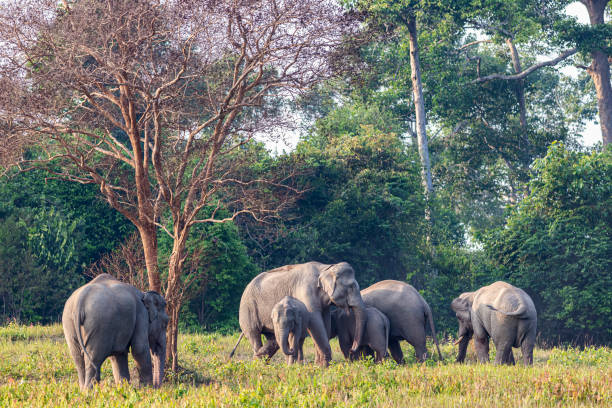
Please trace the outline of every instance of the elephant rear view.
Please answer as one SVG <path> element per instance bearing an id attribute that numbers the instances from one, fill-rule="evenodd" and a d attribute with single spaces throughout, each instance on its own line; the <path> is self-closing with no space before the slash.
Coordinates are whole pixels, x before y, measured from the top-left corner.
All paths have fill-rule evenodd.
<path id="1" fill-rule="evenodd" d="M 168 317 L 165 311 L 166 302 L 162 296 L 153 291 L 144 293 L 133 286 L 120 282 L 110 275 L 104 273 L 75 291 L 68 299 L 63 310 L 62 323 L 65 337 L 72 357 L 76 365 L 81 390 L 91 388 L 93 381 L 100 381 L 100 368 L 106 357 L 111 357 L 114 380 L 118 385 L 122 379 L 130 380 L 128 365 L 128 352 L 130 348 L 138 369 L 141 384 L 152 384 L 158 388 L 163 380 L 166 349 L 166 329 Z"/>
<path id="2" fill-rule="evenodd" d="M 488 286 L 483 287 L 474 292 L 467 292 L 462 294 L 451 303 L 451 307 L 456 314 L 459 324 L 459 338 L 456 343 L 459 347 L 457 362 L 463 362 L 470 339 L 474 336 L 474 345 L 480 362 L 489 362 L 489 337 L 493 340 L 497 351 L 495 362 L 499 364 L 515 364 L 514 357 L 512 353 L 512 347 L 521 347 L 525 365 L 531 365 L 533 361 L 533 350 L 536 336 L 537 320 L 537 314 L 533 301 L 523 290 L 505 282 L 498 281 Z"/>
<path id="3" fill-rule="evenodd" d="M 403 363 L 403 354 L 399 341 L 404 339 L 414 347 L 417 360 L 422 361 L 427 357 L 425 324 L 429 323 L 440 360 L 442 359 L 436 335 L 431 309 L 427 303 L 414 287 L 404 282 L 392 280 L 386 280 L 376 283 L 360 292 L 366 305 L 375 307 L 383 313 L 390 321 L 389 348 L 391 355 L 398 364 Z"/>

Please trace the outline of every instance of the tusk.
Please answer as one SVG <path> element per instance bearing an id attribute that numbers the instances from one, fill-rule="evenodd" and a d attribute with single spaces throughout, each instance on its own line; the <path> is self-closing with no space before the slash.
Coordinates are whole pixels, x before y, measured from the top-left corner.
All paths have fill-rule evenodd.
<path id="1" fill-rule="evenodd" d="M 464 336 L 460 336 L 458 340 L 454 342 L 454 345 L 458 345 L 463 339 Z"/>

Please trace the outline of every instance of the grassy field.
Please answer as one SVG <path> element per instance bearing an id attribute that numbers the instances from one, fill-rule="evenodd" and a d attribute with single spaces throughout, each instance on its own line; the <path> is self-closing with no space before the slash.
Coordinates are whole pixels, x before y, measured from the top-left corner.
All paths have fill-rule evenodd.
<path id="1" fill-rule="evenodd" d="M 252 360 L 249 344 L 243 340 L 234 359 L 228 363 L 227 356 L 238 337 L 213 334 L 185 334 L 180 336 L 180 373 L 168 375 L 164 386 L 158 390 L 127 385 L 114 386 L 109 362 L 105 362 L 102 369 L 102 383 L 89 393 L 81 393 L 78 388 L 76 371 L 67 351 L 60 325 L 31 327 L 10 325 L 0 328 L 0 406 L 67 406 L 121 407 L 131 406 L 185 407 L 190 406 L 232 406 L 249 407 L 296 406 L 321 407 L 344 406 L 350 407 L 461 406 L 485 407 L 500 406 L 612 406 L 612 350 L 608 348 L 566 349 L 536 349 L 534 367 L 503 367 L 476 364 L 472 353 L 469 364 L 459 365 L 452 362 L 456 352 L 452 344 L 444 344 L 442 350 L 445 360 L 415 364 L 411 347 L 403 344 L 410 363 L 403 366 L 396 365 L 391 359 L 377 366 L 370 361 L 347 363 L 342 359 L 336 340 L 331 341 L 335 359 L 327 370 L 311 364 L 287 367 L 279 353 L 269 364 Z M 313 347 L 308 338 L 306 348 L 309 361 L 313 360 Z"/>

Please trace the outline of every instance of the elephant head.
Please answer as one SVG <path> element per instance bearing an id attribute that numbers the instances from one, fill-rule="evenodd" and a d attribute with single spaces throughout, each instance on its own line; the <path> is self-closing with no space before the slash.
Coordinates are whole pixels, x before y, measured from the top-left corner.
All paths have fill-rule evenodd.
<path id="1" fill-rule="evenodd" d="M 455 313 L 459 323 L 458 340 L 454 343 L 459 345 L 459 351 L 457 359 L 458 362 L 462 362 L 465 358 L 468 344 L 473 335 L 473 329 L 471 317 L 471 310 L 474 296 L 474 292 L 468 292 L 462 294 L 451 302 L 451 308 Z"/>
<path id="2" fill-rule="evenodd" d="M 143 294 L 142 300 L 147 310 L 149 318 L 149 329 L 148 336 L 153 366 L 153 386 L 157 388 L 161 386 L 164 374 L 164 367 L 166 355 L 166 329 L 169 319 L 165 310 L 166 306 L 166 302 L 160 294 L 154 291 L 149 291 Z"/>
<path id="3" fill-rule="evenodd" d="M 274 331 L 277 343 L 279 344 L 284 354 L 289 355 L 296 355 L 299 345 L 299 340 L 302 333 L 302 326 L 303 322 L 298 310 L 292 306 L 288 297 L 286 297 L 276 304 L 272 310 L 271 315 L 274 327 Z M 289 344 L 289 334 L 293 333 L 293 340 L 291 346 Z"/>
<path id="4" fill-rule="evenodd" d="M 346 310 L 350 308 L 354 314 L 355 318 L 355 336 L 351 351 L 356 352 L 359 348 L 363 338 L 366 321 L 365 309 L 365 305 L 361 297 L 359 286 L 355 278 L 355 274 L 353 269 L 347 262 L 342 262 L 337 264 L 331 265 L 320 273 L 319 278 L 319 286 L 327 295 L 332 303 L 338 307 Z"/>

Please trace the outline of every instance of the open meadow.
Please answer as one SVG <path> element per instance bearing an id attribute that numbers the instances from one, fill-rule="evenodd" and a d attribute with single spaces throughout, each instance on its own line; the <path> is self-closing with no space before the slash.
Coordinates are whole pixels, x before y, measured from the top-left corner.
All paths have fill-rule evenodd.
<path id="1" fill-rule="evenodd" d="M 346 363 L 340 353 L 336 340 L 331 341 L 335 359 L 327 370 L 311 364 L 286 367 L 283 357 L 278 353 L 269 364 L 252 360 L 249 344 L 243 339 L 233 360 L 229 363 L 228 354 L 239 335 L 201 334 L 183 334 L 179 336 L 180 373 L 167 375 L 162 389 L 140 388 L 126 384 L 118 388 L 113 384 L 110 362 L 106 361 L 102 367 L 102 384 L 86 395 L 79 391 L 76 371 L 68 353 L 60 325 L 44 326 L 26 326 L 10 325 L 0 328 L 0 406 L 22 407 L 29 406 L 96 406 L 100 407 L 137 406 L 183 407 L 188 406 L 239 406 L 243 407 L 274 406 L 358 407 L 443 406 L 610 406 L 612 402 L 612 352 L 609 348 L 563 349 L 535 349 L 534 367 L 481 365 L 475 363 L 473 351 L 468 355 L 469 363 L 462 366 L 454 363 L 456 348 L 449 342 L 442 345 L 443 362 L 429 360 L 421 365 L 415 363 L 411 347 L 402 342 L 409 363 L 401 367 L 389 359 L 379 366 L 370 362 Z M 313 361 L 313 346 L 308 338 L 304 349 L 309 361 Z M 131 378 L 137 378 L 130 356 Z"/>

